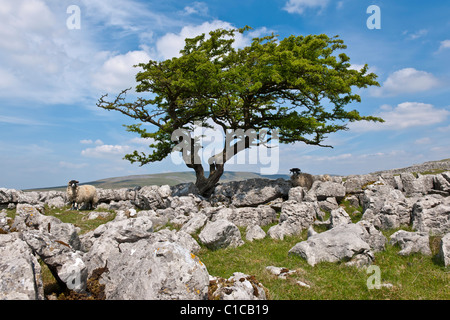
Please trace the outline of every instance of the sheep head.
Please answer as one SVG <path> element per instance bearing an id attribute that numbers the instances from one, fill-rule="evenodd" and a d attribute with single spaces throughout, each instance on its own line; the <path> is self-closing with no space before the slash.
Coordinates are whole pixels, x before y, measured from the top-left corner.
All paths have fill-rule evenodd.
<path id="1" fill-rule="evenodd" d="M 70 182 L 69 180 L 68 186 L 74 188 L 76 188 L 78 183 L 80 182 L 76 180 L 71 180 Z"/>

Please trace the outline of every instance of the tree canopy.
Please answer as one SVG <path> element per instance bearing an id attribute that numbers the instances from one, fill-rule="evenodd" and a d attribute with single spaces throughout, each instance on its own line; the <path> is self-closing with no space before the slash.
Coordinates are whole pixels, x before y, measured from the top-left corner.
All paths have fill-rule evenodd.
<path id="1" fill-rule="evenodd" d="M 270 139 L 270 135 L 257 138 L 247 136 L 235 137 L 245 142 L 240 149 L 234 148 L 234 152 L 225 152 L 233 146 L 227 146 L 208 160 L 209 176 L 205 177 L 204 168 L 194 148 L 195 138 L 189 135 L 196 122 L 208 127 L 212 122 L 224 130 L 277 130 L 279 143 L 293 143 L 298 142 L 325 147 L 332 147 L 323 144 L 328 134 L 347 129 L 348 122 L 357 121 L 384 121 L 379 118 L 361 115 L 357 110 L 344 110 L 348 104 L 361 101 L 361 97 L 351 91 L 355 88 L 366 88 L 373 85 L 379 86 L 374 73 L 368 73 L 368 64 L 359 70 L 352 70 L 347 54 L 336 52 L 347 48 L 344 42 L 337 36 L 331 38 L 325 35 L 290 36 L 281 40 L 273 34 L 253 39 L 250 45 L 243 48 L 233 47 L 235 34 L 249 31 L 249 26 L 241 29 L 228 30 L 220 29 L 185 40 L 185 46 L 178 57 L 161 61 L 151 61 L 137 65 L 144 70 L 136 74 L 136 91 L 153 93 L 152 98 L 138 98 L 133 102 L 126 102 L 127 89 L 123 91 L 112 101 L 105 101 L 106 94 L 99 99 L 97 106 L 109 110 L 116 110 L 140 122 L 126 126 L 128 131 L 137 133 L 143 138 L 153 138 L 155 142 L 150 145 L 152 152 L 148 154 L 135 151 L 124 158 L 142 165 L 166 158 L 180 142 L 171 138 L 174 130 L 185 130 L 192 149 L 183 155 L 186 165 L 196 171 L 196 185 L 202 195 L 210 195 L 224 171 L 224 164 L 238 152 L 255 145 L 265 144 Z M 150 123 L 155 130 L 149 132 L 141 123 Z"/>

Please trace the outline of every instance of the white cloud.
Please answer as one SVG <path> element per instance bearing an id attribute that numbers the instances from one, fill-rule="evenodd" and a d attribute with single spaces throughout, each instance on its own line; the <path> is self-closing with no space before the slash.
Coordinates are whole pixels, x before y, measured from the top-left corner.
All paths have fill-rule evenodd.
<path id="1" fill-rule="evenodd" d="M 37 120 L 24 118 L 22 117 L 4 116 L 0 115 L 0 123 L 5 123 L 19 125 L 25 125 L 29 126 L 33 125 L 42 126 L 46 126 L 51 125 Z"/>
<path id="2" fill-rule="evenodd" d="M 116 157 L 123 157 L 126 153 L 130 151 L 131 149 L 129 146 L 125 145 L 103 145 L 93 148 L 88 148 L 84 150 L 81 151 L 81 155 L 88 157 L 96 158 L 111 157 L 111 156 Z"/>
<path id="3" fill-rule="evenodd" d="M 151 144 L 155 143 L 155 140 L 152 138 L 142 138 L 136 137 L 130 140 L 129 139 L 129 143 L 135 144 L 139 145 L 148 146 Z"/>
<path id="4" fill-rule="evenodd" d="M 91 33 L 80 30 L 69 30 L 66 25 L 67 13 L 63 1 L 23 0 L 15 1 L 2 1 L 0 8 L 0 60 L 4 66 L 0 71 L 0 95 L 5 99 L 18 97 L 31 99 L 35 102 L 54 103 L 68 103 L 81 100 L 87 92 L 91 92 L 90 82 L 86 79 L 101 61 L 102 56 L 97 49 Z"/>
<path id="5" fill-rule="evenodd" d="M 64 161 L 60 161 L 59 163 L 59 167 L 67 169 L 80 169 L 90 166 L 86 163 L 73 163 Z"/>
<path id="6" fill-rule="evenodd" d="M 0 90 L 2 89 L 13 88 L 20 84 L 18 79 L 11 70 L 0 69 Z"/>
<path id="7" fill-rule="evenodd" d="M 41 104 L 82 103 L 94 96 L 98 96 L 99 92 L 120 90 L 134 84 L 134 76 L 138 70 L 132 67 L 132 63 L 147 62 L 149 57 L 146 51 L 132 51 L 115 57 L 116 53 L 101 49 L 106 34 L 114 27 L 114 37 L 120 38 L 131 33 L 136 34 L 141 41 L 149 39 L 153 31 L 180 25 L 181 21 L 152 10 L 147 4 L 132 0 L 104 0 L 92 1 L 82 0 L 79 4 L 81 12 L 81 30 L 69 30 L 66 25 L 66 21 L 69 16 L 66 11 L 67 7 L 74 3 L 69 0 L 53 1 L 35 0 L 2 1 L 0 7 L 0 60 L 2 64 L 0 68 L 0 94 L 3 99 L 25 98 Z M 146 36 L 141 37 L 141 30 Z M 88 104 L 92 107 L 92 101 Z"/>
<path id="8" fill-rule="evenodd" d="M 163 59 L 167 59 L 180 56 L 180 50 L 184 48 L 185 40 L 187 38 L 192 38 L 204 33 L 208 35 L 210 31 L 221 28 L 222 29 L 237 29 L 230 23 L 219 20 L 215 20 L 211 22 L 205 22 L 200 25 L 194 26 L 184 26 L 179 33 L 168 33 L 157 40 L 156 47 L 159 57 Z M 251 38 L 236 32 L 235 37 L 234 47 L 242 47 L 250 44 Z M 258 30 L 252 30 L 253 34 L 257 34 Z"/>
<path id="9" fill-rule="evenodd" d="M 440 83 L 438 79 L 430 73 L 424 71 L 420 71 L 413 68 L 406 68 L 396 71 L 390 75 L 383 84 L 381 88 L 372 88 L 372 94 L 375 96 L 391 96 L 406 93 L 411 93 L 420 92 L 432 89 L 437 87 Z"/>
<path id="10" fill-rule="evenodd" d="M 79 143 L 84 144 L 93 144 L 95 143 L 97 145 L 102 145 L 104 144 L 102 140 L 98 139 L 94 141 L 90 139 L 84 139 L 79 141 L 81 142 Z"/>
<path id="11" fill-rule="evenodd" d="M 363 122 L 355 122 L 348 125 L 349 129 L 360 132 L 386 130 L 401 130 L 413 127 L 425 126 L 440 123 L 446 120 L 446 118 L 450 115 L 450 111 L 436 108 L 432 105 L 418 102 L 404 102 L 393 108 L 389 108 L 385 104 L 380 112 L 374 116 L 380 117 L 386 121 L 383 123 Z"/>
<path id="12" fill-rule="evenodd" d="M 417 139 L 413 142 L 416 144 L 421 145 L 423 144 L 427 144 L 431 143 L 431 139 L 429 137 L 425 137 L 423 138 Z"/>
<path id="13" fill-rule="evenodd" d="M 440 46 L 439 50 L 441 50 L 450 48 L 450 40 L 444 40 L 440 42 Z"/>
<path id="14" fill-rule="evenodd" d="M 206 3 L 202 2 L 194 2 L 190 5 L 185 7 L 183 13 L 183 14 L 188 15 L 195 14 L 204 16 L 208 14 L 208 7 Z"/>
<path id="15" fill-rule="evenodd" d="M 439 127 L 438 126 L 437 131 L 442 132 L 450 132 L 450 125 L 443 127 Z"/>
<path id="16" fill-rule="evenodd" d="M 353 70 L 360 71 L 364 66 L 364 64 L 351 64 L 349 68 L 348 66 L 348 69 Z M 375 68 L 377 67 L 370 66 L 368 69 L 367 73 L 375 73 L 377 69 Z"/>
<path id="17" fill-rule="evenodd" d="M 408 39 L 413 40 L 420 38 L 427 35 L 428 34 L 428 30 L 426 29 L 421 29 L 413 33 L 410 33 L 406 31 L 402 34 L 407 35 L 408 35 Z"/>
<path id="18" fill-rule="evenodd" d="M 289 0 L 283 9 L 290 13 L 291 13 L 303 14 L 307 8 L 318 8 L 321 10 L 325 8 L 328 4 L 328 0 Z"/>
<path id="19" fill-rule="evenodd" d="M 311 158 L 315 160 L 313 161 L 335 161 L 344 160 L 352 158 L 352 154 L 350 153 L 345 153 L 347 154 L 342 154 L 334 156 L 324 156 L 314 157 L 314 156 Z"/>
<path id="20" fill-rule="evenodd" d="M 144 51 L 130 51 L 125 54 L 117 55 L 112 57 L 105 62 L 98 72 L 93 75 L 93 84 L 96 88 L 110 92 L 116 92 L 130 87 L 134 88 L 136 86 L 135 75 L 142 69 L 133 67 L 135 65 L 142 63 L 146 63 L 150 60 L 150 56 Z"/>
<path id="21" fill-rule="evenodd" d="M 150 29 L 160 29 L 179 25 L 180 22 L 170 16 L 157 11 L 149 4 L 145 1 L 125 0 L 82 0 L 82 14 L 96 23 L 103 26 L 110 26 L 122 29 L 125 34 L 131 32 L 136 33 Z"/>

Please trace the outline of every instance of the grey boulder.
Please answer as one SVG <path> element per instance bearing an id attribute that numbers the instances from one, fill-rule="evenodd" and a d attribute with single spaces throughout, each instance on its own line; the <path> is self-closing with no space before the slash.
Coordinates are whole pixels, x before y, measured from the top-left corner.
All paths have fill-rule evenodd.
<path id="1" fill-rule="evenodd" d="M 265 238 L 266 234 L 263 229 L 259 226 L 257 225 L 253 225 L 255 226 L 248 226 L 246 232 L 246 238 L 248 241 L 259 240 Z"/>
<path id="2" fill-rule="evenodd" d="M 294 255 L 299 255 L 305 259 L 309 264 L 313 266 L 322 261 L 331 262 L 345 261 L 347 264 L 360 266 L 370 264 L 374 258 L 369 239 L 371 236 L 364 225 L 358 224 L 342 224 L 324 232 L 312 235 L 305 241 L 300 242 L 290 249 L 289 254 Z"/>
<path id="3" fill-rule="evenodd" d="M 237 226 L 250 226 L 255 225 L 264 226 L 270 224 L 276 220 L 276 211 L 269 206 L 265 205 L 260 205 L 256 207 L 226 208 L 226 207 L 220 209 L 213 215 L 211 220 L 214 221 L 222 219 L 230 221 Z"/>
<path id="4" fill-rule="evenodd" d="M 159 209 L 163 209 L 169 206 L 169 202 L 168 198 L 169 198 L 171 194 L 171 188 L 167 185 L 161 186 L 157 186 L 153 185 L 151 186 L 144 186 L 136 193 L 134 203 L 135 201 L 135 205 L 141 209 L 147 210 L 152 209 L 154 210 Z"/>
<path id="5" fill-rule="evenodd" d="M 119 253 L 109 257 L 107 266 L 108 270 L 101 276 L 100 283 L 105 284 L 106 300 L 203 300 L 207 298 L 209 281 L 209 275 L 204 264 L 191 252 L 178 243 L 167 241 L 155 242 L 150 239 L 142 239 L 136 242 L 121 244 Z"/>
<path id="6" fill-rule="evenodd" d="M 439 256 L 445 267 L 446 267 L 450 266 L 450 233 L 448 233 L 441 238 L 440 247 Z"/>
<path id="7" fill-rule="evenodd" d="M 320 210 L 316 202 L 302 202 L 300 203 L 294 200 L 289 200 L 284 202 L 281 208 L 281 213 L 279 219 L 279 224 L 273 226 L 268 230 L 268 234 L 271 238 L 283 240 L 285 236 L 299 235 L 304 229 L 308 229 L 312 225 Z"/>
<path id="8" fill-rule="evenodd" d="M 345 198 L 346 193 L 346 189 L 343 184 L 330 181 L 322 181 L 318 180 L 313 183 L 311 189 L 307 193 L 314 196 L 318 201 L 322 201 L 333 196 L 338 202 Z"/>
<path id="9" fill-rule="evenodd" d="M 427 195 L 419 200 L 414 204 L 411 216 L 412 226 L 414 230 L 430 233 L 436 235 L 442 235 L 450 232 L 450 197 L 443 197 L 439 195 Z"/>
<path id="10" fill-rule="evenodd" d="M 213 277 L 211 280 L 211 299 L 216 300 L 267 300 L 266 290 L 262 284 L 253 277 L 236 271 L 230 278 L 226 279 Z"/>
<path id="11" fill-rule="evenodd" d="M 0 300 L 44 300 L 43 284 L 41 274 L 41 268 L 37 259 L 28 245 L 21 238 L 19 233 L 12 233 L 8 234 L 0 234 Z"/>
<path id="12" fill-rule="evenodd" d="M 278 198 L 287 196 L 291 187 L 291 183 L 283 179 L 272 180 L 268 179 L 257 178 L 253 179 L 249 179 L 244 181 L 234 181 L 221 184 L 217 186 L 211 198 L 212 202 L 222 202 L 229 203 L 237 207 L 253 207 L 267 203 Z"/>
<path id="13" fill-rule="evenodd" d="M 19 231 L 38 230 L 44 233 L 48 233 L 55 237 L 56 240 L 62 241 L 70 245 L 73 249 L 78 250 L 82 247 L 80 241 L 78 234 L 78 229 L 72 224 L 68 223 L 64 223 L 56 217 L 43 215 L 33 206 L 26 204 L 18 204 L 16 210 L 16 216 L 12 227 Z"/>
<path id="14" fill-rule="evenodd" d="M 400 190 L 394 189 L 391 185 L 377 184 L 367 186 L 362 198 L 362 204 L 364 212 L 362 219 L 367 220 L 372 223 L 378 228 L 383 230 L 397 228 L 403 225 L 409 225 L 411 216 L 412 204 L 404 195 Z"/>
<path id="15" fill-rule="evenodd" d="M 332 210 L 330 216 L 330 224 L 331 228 L 344 224 L 348 224 L 352 223 L 350 216 L 348 214 L 343 207 L 339 207 L 339 208 Z"/>
<path id="16" fill-rule="evenodd" d="M 55 278 L 60 284 L 64 285 L 69 289 L 79 292 L 85 292 L 88 275 L 88 271 L 84 261 L 83 253 L 74 249 L 68 244 L 57 239 L 52 235 L 48 233 L 35 230 L 30 230 L 22 233 L 22 235 L 24 240 L 28 245 L 43 261 L 49 268 Z"/>
<path id="17" fill-rule="evenodd" d="M 238 227 L 231 222 L 223 219 L 220 219 L 213 222 L 209 221 L 200 233 L 199 238 L 200 242 L 204 244 L 208 248 L 212 250 L 216 250 L 220 248 L 232 247 L 236 247 L 240 246 L 244 244 Z"/>
<path id="18" fill-rule="evenodd" d="M 191 235 L 195 233 L 205 225 L 208 219 L 208 217 L 202 212 L 200 212 L 195 214 L 190 218 L 188 222 L 184 224 L 180 230 L 185 232 Z"/>
<path id="19" fill-rule="evenodd" d="M 398 253 L 403 256 L 408 255 L 415 253 L 421 253 L 425 255 L 432 255 L 429 244 L 429 235 L 425 232 L 409 232 L 402 230 L 400 230 L 391 235 L 390 240 L 390 244 L 394 245 L 398 244 L 402 250 Z"/>

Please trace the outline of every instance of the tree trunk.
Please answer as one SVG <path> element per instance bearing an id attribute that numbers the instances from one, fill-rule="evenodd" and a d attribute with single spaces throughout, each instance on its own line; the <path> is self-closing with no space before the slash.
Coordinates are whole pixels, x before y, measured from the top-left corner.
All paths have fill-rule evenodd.
<path id="1" fill-rule="evenodd" d="M 208 178 L 205 177 L 203 168 L 200 164 L 201 169 L 194 169 L 196 173 L 196 181 L 195 185 L 199 191 L 200 195 L 205 196 L 203 197 L 209 198 L 212 194 L 224 171 L 224 165 L 212 164 L 210 167 L 210 172 Z"/>

